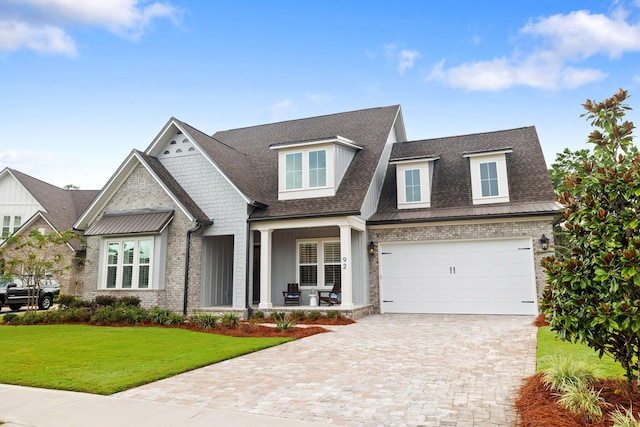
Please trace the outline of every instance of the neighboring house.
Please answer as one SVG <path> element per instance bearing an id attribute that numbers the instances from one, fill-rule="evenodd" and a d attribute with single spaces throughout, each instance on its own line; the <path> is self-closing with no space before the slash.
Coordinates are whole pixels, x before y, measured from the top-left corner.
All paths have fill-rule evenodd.
<path id="1" fill-rule="evenodd" d="M 430 305 L 399 308 L 382 301 L 398 289 L 406 299 L 422 298 L 414 293 L 434 278 L 428 275 L 411 278 L 408 286 L 401 277 L 385 276 L 398 266 L 386 262 L 381 251 L 404 240 L 419 241 L 474 238 L 483 245 L 483 251 L 500 251 L 490 243 L 517 238 L 519 253 L 528 255 L 527 275 L 537 259 L 533 246 L 544 232 L 550 235 L 557 207 L 539 144 L 533 128 L 438 140 L 407 143 L 400 106 L 389 106 L 218 132 L 210 136 L 172 117 L 143 153 L 134 149 L 73 226 L 86 234 L 87 256 L 85 299 L 100 294 L 139 296 L 146 307 L 159 306 L 186 313 L 198 310 L 246 312 L 248 307 L 270 310 L 282 307 L 287 283 L 300 283 L 303 305 L 310 304 L 309 294 L 330 289 L 339 281 L 342 288 L 340 309 L 355 317 L 378 311 L 467 311 L 450 307 L 439 310 Z M 535 274 L 527 277 L 527 301 L 535 299 Z M 476 181 L 476 177 L 488 165 L 488 184 Z M 526 302 L 528 312 L 535 312 L 535 304 Z M 482 186 L 489 186 L 489 196 L 482 196 Z M 531 174 L 523 185 L 522 175 Z M 396 184 L 396 169 L 402 171 Z"/>
<path id="2" fill-rule="evenodd" d="M 371 302 L 385 312 L 536 314 L 538 299 L 544 285 L 544 276 L 539 264 L 546 251 L 541 246 L 542 235 L 551 237 L 559 209 L 551 184 L 535 128 L 526 128 L 401 143 L 394 145 L 378 211 L 368 222 L 369 236 L 376 246 L 370 265 Z"/>
<path id="3" fill-rule="evenodd" d="M 0 246 L 9 235 L 16 233 L 28 233 L 35 228 L 43 233 L 70 230 L 74 222 L 97 194 L 98 190 L 67 190 L 52 185 L 10 168 L 5 168 L 0 173 L 0 217 L 2 221 L 2 234 L 0 240 Z M 63 254 L 67 263 L 71 267 L 64 277 L 58 278 L 61 286 L 61 293 L 79 296 L 83 294 L 84 274 L 82 268 L 85 253 L 83 243 L 79 240 L 73 240 L 67 246 L 68 250 Z"/>

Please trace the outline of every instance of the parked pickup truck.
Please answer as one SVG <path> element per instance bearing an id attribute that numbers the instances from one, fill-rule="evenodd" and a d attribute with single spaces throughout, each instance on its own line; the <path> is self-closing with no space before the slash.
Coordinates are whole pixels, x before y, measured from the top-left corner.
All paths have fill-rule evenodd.
<path id="1" fill-rule="evenodd" d="M 28 304 L 29 291 L 34 292 L 33 287 L 25 286 L 21 280 L 17 278 L 10 279 L 0 278 L 0 310 L 4 305 L 8 305 L 11 310 L 16 311 Z M 48 310 L 53 304 L 54 299 L 60 294 L 60 287 L 56 279 L 42 279 L 37 301 L 38 308 Z"/>

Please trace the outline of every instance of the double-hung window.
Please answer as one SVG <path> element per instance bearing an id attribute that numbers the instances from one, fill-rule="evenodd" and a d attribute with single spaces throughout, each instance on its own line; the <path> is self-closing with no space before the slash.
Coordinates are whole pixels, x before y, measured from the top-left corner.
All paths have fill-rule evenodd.
<path id="1" fill-rule="evenodd" d="M 340 281 L 341 275 L 341 265 L 340 242 L 328 239 L 319 239 L 315 240 L 310 240 L 298 241 L 297 250 L 298 248 L 298 281 L 301 287 L 324 287 L 331 288 L 336 281 Z"/>
<path id="2" fill-rule="evenodd" d="M 312 188 L 322 187 L 326 186 L 326 150 L 320 150 L 316 151 L 309 151 L 309 187 Z"/>
<path id="3" fill-rule="evenodd" d="M 286 190 L 301 189 L 303 186 L 302 154 L 302 153 L 290 153 L 286 155 Z"/>
<path id="4" fill-rule="evenodd" d="M 11 217 L 9 216 L 4 216 L 3 218 L 2 231 L 2 237 L 3 239 L 8 237 L 11 233 Z"/>
<path id="5" fill-rule="evenodd" d="M 107 253 L 105 283 L 105 288 L 110 289 L 146 289 L 151 287 L 151 270 L 152 260 L 153 238 L 149 237 L 112 239 L 106 240 Z"/>
<path id="6" fill-rule="evenodd" d="M 463 154 L 463 157 L 469 158 L 469 163 L 471 179 L 472 200 L 474 205 L 493 203 L 504 203 L 510 201 L 508 184 L 507 169 L 507 155 L 513 151 L 510 147 L 493 150 L 476 152 L 467 152 Z"/>
<path id="7" fill-rule="evenodd" d="M 482 193 L 482 197 L 487 197 L 498 196 L 499 194 L 497 167 L 496 162 L 490 162 L 486 163 L 479 163 L 480 171 L 480 180 Z"/>
<path id="8" fill-rule="evenodd" d="M 421 192 L 420 173 L 420 169 L 411 169 L 409 170 L 405 170 L 405 201 L 408 203 L 417 202 L 421 202 Z"/>

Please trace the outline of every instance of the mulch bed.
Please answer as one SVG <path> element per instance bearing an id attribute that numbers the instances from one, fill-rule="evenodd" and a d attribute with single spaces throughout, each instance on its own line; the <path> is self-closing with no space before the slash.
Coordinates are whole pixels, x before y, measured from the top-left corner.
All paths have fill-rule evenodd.
<path id="1" fill-rule="evenodd" d="M 578 415 L 573 414 L 556 403 L 557 399 L 553 392 L 547 389 L 541 380 L 542 374 L 537 374 L 526 379 L 520 390 L 515 404 L 519 420 L 518 427 L 611 427 L 612 423 L 608 414 L 620 407 L 627 409 L 632 407 L 636 416 L 640 406 L 640 393 L 637 392 L 630 394 L 623 390 L 626 384 L 626 380 L 616 380 L 608 379 L 599 381 L 593 386 L 597 390 L 602 390 L 600 396 L 610 405 L 603 409 L 604 415 L 601 421 L 588 421 Z"/>
<path id="2" fill-rule="evenodd" d="M 572 413 L 558 404 L 556 393 L 547 389 L 541 380 L 543 374 L 538 374 L 525 379 L 517 397 L 515 404 L 518 415 L 518 427 L 611 427 L 612 423 L 608 416 L 617 408 L 633 409 L 635 415 L 640 409 L 640 395 L 639 391 L 630 392 L 626 390 L 626 379 L 621 380 L 607 379 L 600 380 L 594 384 L 594 390 L 601 390 L 600 396 L 609 404 L 603 409 L 604 417 L 598 421 L 589 421 L 578 415 Z M 548 324 L 545 320 L 543 314 L 534 321 L 534 326 L 547 326 Z"/>

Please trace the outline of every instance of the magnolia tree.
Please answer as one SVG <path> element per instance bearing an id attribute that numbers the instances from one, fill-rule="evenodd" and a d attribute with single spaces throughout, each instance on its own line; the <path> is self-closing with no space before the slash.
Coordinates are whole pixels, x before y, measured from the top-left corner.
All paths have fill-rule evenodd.
<path id="1" fill-rule="evenodd" d="M 9 237 L 0 249 L 0 257 L 3 261 L 4 267 L 1 274 L 7 278 L 17 277 L 28 287 L 29 294 L 27 310 L 37 309 L 39 291 L 43 280 L 52 277 L 59 279 L 71 268 L 71 263 L 64 257 L 65 248 L 71 240 L 79 238 L 77 234 L 71 231 L 42 233 L 36 229 L 27 234 L 16 234 Z"/>
<path id="2" fill-rule="evenodd" d="M 589 135 L 588 142 L 594 145 L 592 153 L 576 165 L 573 172 L 566 176 L 559 197 L 562 209 L 565 242 L 568 250 L 543 259 L 542 264 L 548 277 L 541 306 L 551 326 L 562 340 L 584 343 L 598 352 L 600 357 L 604 354 L 610 355 L 623 367 L 630 387 L 638 376 L 638 367 L 634 362 L 640 354 L 640 232 L 639 228 L 640 198 L 640 159 L 632 141 L 633 123 L 624 120 L 625 112 L 630 109 L 625 103 L 627 91 L 620 89 L 613 97 L 602 102 L 587 100 L 583 107 L 588 111 L 584 114 L 596 129 Z"/>

